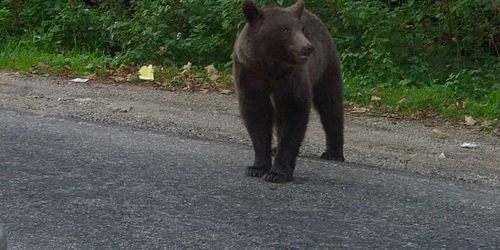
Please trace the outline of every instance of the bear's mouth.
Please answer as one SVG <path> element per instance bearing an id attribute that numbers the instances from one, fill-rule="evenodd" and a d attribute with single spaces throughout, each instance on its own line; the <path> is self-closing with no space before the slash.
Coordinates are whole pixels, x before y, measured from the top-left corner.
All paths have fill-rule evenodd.
<path id="1" fill-rule="evenodd" d="M 307 62 L 310 56 L 302 53 L 299 54 L 288 54 L 288 58 L 287 61 L 292 64 L 303 64 Z"/>
<path id="2" fill-rule="evenodd" d="M 304 63 L 309 59 L 309 55 L 303 54 L 301 54 L 297 57 L 296 62 L 300 64 Z"/>

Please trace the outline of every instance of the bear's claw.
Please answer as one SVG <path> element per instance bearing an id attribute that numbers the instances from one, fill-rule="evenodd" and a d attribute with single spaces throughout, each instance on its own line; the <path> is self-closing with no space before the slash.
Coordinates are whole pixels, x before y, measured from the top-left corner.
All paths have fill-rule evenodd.
<path id="1" fill-rule="evenodd" d="M 344 162 L 345 160 L 345 159 L 342 153 L 338 153 L 334 151 L 325 151 L 320 157 L 321 159 L 337 161 Z"/>
<path id="2" fill-rule="evenodd" d="M 248 166 L 246 170 L 246 175 L 252 177 L 262 177 L 265 173 L 269 172 L 269 169 L 261 166 Z"/>
<path id="3" fill-rule="evenodd" d="M 282 183 L 289 182 L 293 181 L 293 175 L 291 174 L 286 174 L 274 172 L 271 172 L 264 174 L 263 179 L 268 182 L 275 183 Z"/>

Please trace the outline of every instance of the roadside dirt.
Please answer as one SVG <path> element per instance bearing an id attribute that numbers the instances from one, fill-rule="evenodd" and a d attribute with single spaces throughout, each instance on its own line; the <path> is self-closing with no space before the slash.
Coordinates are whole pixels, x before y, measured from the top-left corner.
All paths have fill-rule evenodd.
<path id="1" fill-rule="evenodd" d="M 70 78 L 0 72 L 0 108 L 27 111 L 41 115 L 75 119 L 82 122 L 95 122 L 124 125 L 178 133 L 183 135 L 213 140 L 230 141 L 251 145 L 248 136 L 239 116 L 235 95 L 223 95 L 216 93 L 196 93 L 160 91 L 150 87 L 122 84 L 103 83 L 96 80 L 85 83 L 69 83 Z M 491 186 L 500 187 L 500 137 L 492 132 L 434 120 L 414 121 L 346 114 L 345 128 L 345 154 L 347 162 L 366 165 L 386 169 L 396 169 L 415 172 L 425 175 L 438 176 Z M 324 136 L 317 115 L 313 112 L 301 151 L 302 156 L 318 156 L 324 149 Z M 434 128 L 450 135 L 449 139 L 439 139 L 431 135 Z M 475 142 L 480 146 L 476 149 L 466 149 L 459 146 L 464 142 Z M 242 159 L 246 164 L 250 164 L 253 159 Z M 440 159 L 442 152 L 445 157 Z"/>

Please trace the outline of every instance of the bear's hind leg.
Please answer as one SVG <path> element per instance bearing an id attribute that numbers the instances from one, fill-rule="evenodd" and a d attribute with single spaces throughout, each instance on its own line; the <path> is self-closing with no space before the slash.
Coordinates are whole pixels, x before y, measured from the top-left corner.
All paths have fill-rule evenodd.
<path id="1" fill-rule="evenodd" d="M 332 75 L 327 76 L 313 87 L 313 99 L 314 105 L 320 116 L 321 121 L 326 137 L 326 151 L 321 156 L 322 159 L 339 161 L 344 161 L 345 159 L 343 154 L 344 134 L 343 99 L 342 84 L 342 80 L 340 76 Z"/>

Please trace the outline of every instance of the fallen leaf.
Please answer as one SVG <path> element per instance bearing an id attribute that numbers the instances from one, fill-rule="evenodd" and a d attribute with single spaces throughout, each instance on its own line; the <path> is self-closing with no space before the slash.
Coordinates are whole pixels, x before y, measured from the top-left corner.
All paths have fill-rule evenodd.
<path id="1" fill-rule="evenodd" d="M 398 105 L 402 105 L 405 101 L 405 98 L 403 98 L 397 102 Z"/>
<path id="2" fill-rule="evenodd" d="M 46 68 L 50 67 L 46 64 L 41 62 L 37 64 L 32 67 L 31 67 L 29 71 L 34 74 L 38 73 L 41 68 Z"/>
<path id="3" fill-rule="evenodd" d="M 190 73 L 191 68 L 192 64 L 193 63 L 189 62 L 187 64 L 183 66 L 183 70 L 181 74 L 185 75 L 189 75 Z"/>
<path id="4" fill-rule="evenodd" d="M 456 100 L 455 105 L 460 108 L 463 109 L 465 109 L 465 104 L 461 99 L 459 96 L 457 99 L 456 97 Z"/>
<path id="5" fill-rule="evenodd" d="M 126 81 L 126 78 L 125 77 L 117 76 L 116 77 L 112 77 L 112 79 L 116 82 L 122 82 Z"/>
<path id="6" fill-rule="evenodd" d="M 381 101 L 382 99 L 382 98 L 375 96 L 371 96 L 371 101 Z"/>
<path id="7" fill-rule="evenodd" d="M 119 75 L 125 75 L 129 74 L 134 73 L 136 72 L 136 68 L 131 66 L 131 65 L 122 64 L 118 67 L 119 68 L 115 70 L 114 74 Z"/>
<path id="8" fill-rule="evenodd" d="M 97 79 L 97 74 L 95 73 L 92 74 L 85 77 L 86 78 L 90 80 L 93 80 Z"/>
<path id="9" fill-rule="evenodd" d="M 167 51 L 167 47 L 169 46 L 159 46 L 159 50 L 160 54 L 162 54 L 166 52 Z"/>
<path id="10" fill-rule="evenodd" d="M 465 119 L 465 123 L 467 126 L 471 126 L 475 125 L 477 121 L 470 116 L 467 116 L 466 114 Z"/>
<path id="11" fill-rule="evenodd" d="M 219 93 L 224 94 L 228 94 L 232 91 L 227 89 L 223 89 L 219 91 Z"/>
<path id="12" fill-rule="evenodd" d="M 152 81 L 154 80 L 154 72 L 153 65 L 150 64 L 149 66 L 142 66 L 139 71 L 139 79 L 143 80 L 147 80 Z"/>
<path id="13" fill-rule="evenodd" d="M 363 107 L 354 107 L 350 112 L 354 114 L 359 114 L 368 112 L 368 109 Z"/>
<path id="14" fill-rule="evenodd" d="M 449 135 L 435 128 L 432 131 L 432 135 L 433 133 L 434 137 L 441 139 L 444 139 L 449 137 Z"/>
<path id="15" fill-rule="evenodd" d="M 213 81 L 216 81 L 220 76 L 218 72 L 213 64 L 209 65 L 204 68 L 206 69 L 209 76 L 209 79 Z"/>
<path id="16" fill-rule="evenodd" d="M 127 81 L 129 82 L 133 80 L 134 80 L 134 79 L 136 76 L 132 74 L 128 74 L 126 78 Z"/>

